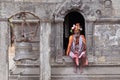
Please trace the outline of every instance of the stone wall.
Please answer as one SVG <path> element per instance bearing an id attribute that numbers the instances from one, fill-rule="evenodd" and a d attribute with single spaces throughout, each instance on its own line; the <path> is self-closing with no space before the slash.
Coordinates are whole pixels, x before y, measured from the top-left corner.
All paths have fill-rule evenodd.
<path id="1" fill-rule="evenodd" d="M 0 21 L 1 21 L 10 17 L 10 16 L 19 12 L 26 11 L 31 12 L 38 16 L 39 16 L 40 20 L 41 20 L 40 37 L 40 58 L 41 80 L 46 80 L 50 79 L 50 61 L 49 63 L 50 58 L 50 54 L 53 56 L 59 55 L 59 51 L 62 53 L 61 51 L 63 44 L 62 40 L 60 40 L 63 36 L 61 31 L 63 31 L 62 27 L 65 15 L 71 11 L 68 9 L 75 10 L 79 10 L 78 12 L 82 13 L 84 16 L 86 24 L 86 29 L 87 33 L 86 34 L 88 43 L 86 44 L 89 48 L 88 53 L 92 54 L 95 57 L 93 58 L 95 63 L 101 63 L 108 64 L 106 63 L 113 64 L 119 64 L 120 58 L 119 60 L 120 55 L 119 52 L 120 38 L 119 34 L 120 26 L 119 22 L 120 10 L 119 0 L 106 0 L 109 1 L 105 3 L 104 0 L 82 0 L 84 4 L 82 6 L 78 4 L 77 6 L 75 1 L 76 0 L 71 0 L 74 3 L 69 3 L 70 0 L 69 0 L 65 0 L 73 7 L 68 6 L 64 6 L 64 0 L 0 0 Z M 9 39 L 8 34 L 8 27 L 7 20 L 4 22 L 0 22 L 0 54 L 0 58 L 2 62 L 0 64 L 0 76 L 1 80 L 7 80 L 8 72 L 8 64 L 7 60 L 8 40 Z M 61 21 L 57 22 L 54 17 L 61 18 Z M 101 23 L 100 21 L 101 17 L 103 21 Z M 62 55 L 60 54 L 60 55 L 60 60 Z M 62 17 L 57 17 L 60 15 Z M 53 14 L 56 13 L 56 16 Z M 80 1 L 81 0 L 77 0 L 76 1 Z M 49 71 L 47 74 L 47 70 Z M 61 9 L 61 11 L 58 10 Z M 58 16 L 57 14 L 58 11 Z M 108 21 L 106 20 L 109 19 Z M 48 45 L 46 46 L 43 45 Z M 43 63 L 48 63 L 46 64 Z"/>
<path id="2" fill-rule="evenodd" d="M 0 14 L 1 12 L 0 16 L 4 18 L 8 18 L 12 15 L 19 12 L 24 11 L 32 12 L 33 13 L 40 17 L 41 21 L 53 20 L 55 20 L 51 18 L 54 18 L 53 14 L 55 10 L 61 6 L 64 2 L 63 0 L 57 0 L 59 1 L 53 0 L 34 0 L 36 1 L 30 0 L 3 0 L 3 1 L 1 0 L 0 7 L 1 5 Z M 87 41 L 90 41 L 90 43 L 88 43 L 88 46 L 90 46 L 95 43 L 95 50 L 97 46 L 98 47 L 100 48 L 103 43 L 102 44 L 98 43 L 98 40 L 96 40 L 96 35 L 98 37 L 102 37 L 97 35 L 96 34 L 96 32 L 98 28 L 97 28 L 98 26 L 103 28 L 104 31 L 104 26 L 108 31 L 108 26 L 107 29 L 105 25 L 109 25 L 111 26 L 115 24 L 110 25 L 112 24 L 108 22 L 109 23 L 104 23 L 104 25 L 99 24 L 95 25 L 94 24 L 95 19 L 98 18 L 96 19 L 103 18 L 109 18 L 113 19 L 115 18 L 119 18 L 120 14 L 119 13 L 119 0 L 114 1 L 112 0 L 105 0 L 107 1 L 101 0 L 102 1 L 96 0 L 83 0 L 82 2 L 86 5 L 84 10 L 81 9 L 81 11 L 79 11 L 85 15 L 85 16 L 84 17 L 86 21 L 86 19 L 92 20 L 91 19 L 95 18 L 92 25 L 91 26 L 95 26 L 94 27 L 87 27 L 88 26 L 90 26 L 91 22 L 90 24 L 86 25 L 87 29 L 88 31 L 86 34 L 88 35 L 88 37 L 87 39 L 90 39 L 91 37 L 91 40 L 94 39 L 93 36 L 92 38 L 92 32 L 89 33 L 89 31 L 92 31 L 93 31 L 94 28 L 94 31 L 95 38 L 94 42 L 89 40 Z M 52 40 L 51 38 L 51 52 L 52 50 L 51 54 L 53 54 L 53 52 L 57 51 L 56 49 L 56 45 L 58 42 L 57 37 L 53 37 L 54 39 Z M 97 51 L 95 51 L 94 54 L 96 55 L 100 55 L 102 54 Z M 76 8 L 74 4 L 75 2 L 72 0 L 71 1 L 73 1 L 72 6 L 74 8 L 69 8 L 72 9 Z M 85 9 L 87 11 L 87 9 L 92 11 L 89 13 L 90 12 L 84 12 Z M 57 23 L 53 23 L 53 25 L 54 27 L 58 25 Z M 54 28 L 55 30 L 51 29 L 54 31 L 59 30 L 59 28 Z M 110 32 L 113 34 L 116 33 L 111 29 L 114 33 Z M 116 42 L 116 44 L 119 42 L 114 41 L 115 44 Z M 69 2 L 70 0 L 65 0 Z M 87 17 L 85 17 L 87 15 L 90 15 Z M 111 37 L 113 38 L 113 36 L 108 36 Z M 100 34 L 103 32 L 99 32 Z M 69 7 L 68 5 L 66 8 Z M 108 45 L 106 44 L 103 45 L 107 45 L 105 47 Z M 118 29 L 117 26 L 116 29 Z M 62 42 L 63 41 L 59 42 L 62 43 Z M 61 43 L 60 46 L 62 46 Z M 78 1 L 80 0 L 76 0 Z M 97 19 L 96 21 L 98 21 Z M 62 34 L 61 32 L 60 34 Z M 90 36 L 89 34 L 90 34 L 91 34 Z M 101 41 L 100 39 L 99 41 Z M 58 44 L 57 46 L 59 46 Z"/>
<path id="3" fill-rule="evenodd" d="M 101 24 L 96 24 L 94 30 L 94 36 L 95 46 L 94 44 L 95 48 L 95 55 L 97 58 L 97 62 L 110 63 L 118 63 L 119 65 L 120 58 L 119 60 L 120 55 L 119 53 L 120 41 L 119 41 L 120 39 L 119 34 L 120 36 L 119 30 L 120 32 L 120 24 L 118 23 L 111 23 L 113 24 L 109 23 L 99 23 Z"/>
<path id="4" fill-rule="evenodd" d="M 119 6 L 120 1 L 118 0 L 114 0 L 116 1 L 112 0 L 114 12 L 114 16 L 117 17 L 119 17 L 120 15 L 119 11 L 120 13 L 120 4 Z"/>

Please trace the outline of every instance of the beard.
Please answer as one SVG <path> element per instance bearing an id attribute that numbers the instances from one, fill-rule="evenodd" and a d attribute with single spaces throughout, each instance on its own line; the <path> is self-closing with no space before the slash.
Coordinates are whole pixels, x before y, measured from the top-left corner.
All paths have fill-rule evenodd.
<path id="1" fill-rule="evenodd" d="M 81 35 L 78 33 L 74 35 L 76 36 L 74 37 L 79 37 Z"/>

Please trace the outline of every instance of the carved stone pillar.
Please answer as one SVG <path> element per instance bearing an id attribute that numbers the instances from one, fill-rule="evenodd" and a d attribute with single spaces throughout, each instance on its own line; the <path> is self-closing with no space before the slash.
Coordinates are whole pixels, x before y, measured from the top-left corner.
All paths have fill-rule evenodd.
<path id="1" fill-rule="evenodd" d="M 40 33 L 40 80 L 50 80 L 51 78 L 51 73 L 50 58 L 50 41 L 51 27 L 51 22 L 41 22 Z"/>
<path id="2" fill-rule="evenodd" d="M 7 22 L 0 22 L 0 62 L 1 60 L 0 65 L 0 79 L 3 80 L 8 80 L 8 46 L 9 44 L 8 42 L 9 38 L 8 40 L 9 37 L 8 35 L 9 33 L 8 29 L 9 31 L 8 27 Z"/>
<path id="3" fill-rule="evenodd" d="M 93 57 L 94 53 L 93 49 L 94 51 L 93 40 L 93 35 L 94 23 L 91 21 L 87 21 L 86 24 L 86 37 L 87 49 L 87 53 L 89 62 L 94 62 L 94 58 Z"/>
<path id="4" fill-rule="evenodd" d="M 57 51 L 56 56 L 56 62 L 58 63 L 62 63 L 63 49 L 63 21 L 65 20 L 61 19 L 57 19 L 56 22 L 56 43 L 55 41 L 56 49 L 56 53 Z"/>

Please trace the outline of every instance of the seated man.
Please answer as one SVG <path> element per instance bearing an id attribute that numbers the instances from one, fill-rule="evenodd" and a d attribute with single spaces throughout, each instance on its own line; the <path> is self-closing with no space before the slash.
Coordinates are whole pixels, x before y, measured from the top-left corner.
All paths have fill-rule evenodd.
<path id="1" fill-rule="evenodd" d="M 77 68 L 79 65 L 79 61 L 81 61 L 80 69 L 82 73 L 82 67 L 86 65 L 88 65 L 88 61 L 86 55 L 86 41 L 84 35 L 81 35 L 80 32 L 82 29 L 80 28 L 80 24 L 78 23 L 77 22 L 75 26 L 74 24 L 72 28 L 73 36 L 72 34 L 69 38 L 69 41 L 67 50 L 66 54 L 70 56 L 73 60 L 75 63 L 75 72 L 77 72 Z"/>

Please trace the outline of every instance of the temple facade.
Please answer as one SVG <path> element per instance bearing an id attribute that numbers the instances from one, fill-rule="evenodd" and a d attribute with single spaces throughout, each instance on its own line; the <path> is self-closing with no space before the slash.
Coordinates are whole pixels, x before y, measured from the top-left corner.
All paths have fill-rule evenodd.
<path id="1" fill-rule="evenodd" d="M 0 62 L 0 79 L 3 80 L 120 80 L 120 9 L 119 0 L 0 0 Z M 73 73 L 73 62 L 70 57 L 66 55 L 66 51 L 68 43 L 69 36 L 71 35 L 70 30 L 73 24 L 80 23 L 83 29 L 81 33 L 85 36 L 87 44 L 87 54 L 89 65 L 83 69 L 83 73 L 77 72 L 79 73 Z"/>

